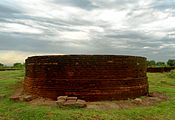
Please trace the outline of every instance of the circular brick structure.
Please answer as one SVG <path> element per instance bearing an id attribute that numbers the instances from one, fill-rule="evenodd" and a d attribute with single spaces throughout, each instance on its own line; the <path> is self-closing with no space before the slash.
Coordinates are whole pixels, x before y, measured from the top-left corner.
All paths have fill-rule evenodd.
<path id="1" fill-rule="evenodd" d="M 36 56 L 30 57 L 26 59 L 26 67 L 25 86 L 24 88 L 26 93 L 43 97 L 54 99 L 56 100 L 57 96 L 65 96 L 63 95 L 71 96 L 75 96 L 81 99 L 88 101 L 114 100 L 118 100 L 139 97 L 148 94 L 148 83 L 146 73 L 146 58 L 142 57 L 131 56 L 111 55 L 56 55 L 52 56 Z"/>

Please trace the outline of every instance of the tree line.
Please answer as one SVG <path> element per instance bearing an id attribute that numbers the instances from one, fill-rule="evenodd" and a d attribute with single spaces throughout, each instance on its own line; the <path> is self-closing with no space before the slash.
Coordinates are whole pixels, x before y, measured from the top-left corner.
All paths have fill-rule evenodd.
<path id="1" fill-rule="evenodd" d="M 1 63 L 0 64 L 0 68 L 24 68 L 25 67 L 25 63 L 21 64 L 23 63 L 14 63 L 13 66 L 7 66 Z"/>
<path id="2" fill-rule="evenodd" d="M 147 66 L 175 66 L 175 59 L 169 59 L 166 63 L 161 61 L 155 62 L 157 61 L 151 60 L 147 60 Z"/>

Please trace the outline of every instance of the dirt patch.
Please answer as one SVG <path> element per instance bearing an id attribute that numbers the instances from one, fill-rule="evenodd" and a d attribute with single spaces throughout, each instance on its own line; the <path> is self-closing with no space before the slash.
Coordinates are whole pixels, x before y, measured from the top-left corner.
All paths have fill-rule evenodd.
<path id="1" fill-rule="evenodd" d="M 87 102 L 87 106 L 86 109 L 101 110 L 121 109 L 131 108 L 140 107 L 152 106 L 159 103 L 168 101 L 168 99 L 172 97 L 170 97 L 161 92 L 150 92 L 148 96 L 144 96 L 140 98 L 126 100 L 114 101 L 107 101 L 91 102 Z M 29 103 L 31 105 L 35 105 L 44 104 L 50 106 L 56 106 L 56 101 L 50 99 L 39 97 L 34 97 L 33 95 L 33 100 L 32 100 L 26 103 Z M 26 96 L 23 91 L 23 87 L 19 87 L 12 95 L 13 97 L 16 96 L 20 97 L 21 99 L 25 97 Z"/>
<path id="2" fill-rule="evenodd" d="M 113 101 L 107 101 L 91 102 L 87 102 L 87 105 L 86 109 L 100 110 L 104 110 L 119 109 L 133 108 L 137 107 L 141 107 L 152 106 L 159 103 L 163 102 L 168 101 L 169 96 L 165 95 L 164 93 L 158 92 L 150 92 L 149 96 L 143 96 L 142 98 L 138 98 L 129 100 Z M 31 105 L 46 104 L 44 105 L 54 106 L 56 105 L 56 101 L 50 100 L 52 99 L 40 98 L 36 98 L 29 102 L 27 102 Z"/>
<path id="3" fill-rule="evenodd" d="M 38 98 L 34 99 L 28 103 L 31 105 L 34 105 L 43 104 L 51 106 L 56 106 L 56 101 L 50 99 L 42 98 Z"/>
<path id="4" fill-rule="evenodd" d="M 18 97 L 22 95 L 23 91 L 23 87 L 21 87 L 17 88 L 12 94 L 11 97 Z"/>
<path id="5" fill-rule="evenodd" d="M 18 87 L 19 88 L 23 88 L 24 82 L 20 82 L 16 85 L 10 85 L 3 87 L 6 88 L 13 88 Z"/>
<path id="6" fill-rule="evenodd" d="M 157 92 L 151 92 L 149 96 L 143 96 L 143 98 L 138 98 L 131 100 L 127 100 L 115 101 L 111 101 L 95 102 L 88 102 L 87 107 L 87 109 L 101 110 L 101 109 L 105 110 L 116 109 L 123 109 L 130 108 L 139 107 L 152 106 L 158 103 L 167 101 L 170 97 L 164 94 L 165 93 Z"/>
<path id="7" fill-rule="evenodd" d="M 16 85 L 9 85 L 7 86 L 3 87 L 5 88 L 14 88 L 18 86 Z"/>
<path id="8" fill-rule="evenodd" d="M 19 82 L 18 85 L 23 86 L 24 86 L 24 82 Z"/>
<path id="9" fill-rule="evenodd" d="M 28 104 L 32 105 L 45 104 L 51 106 L 56 106 L 56 101 L 50 99 L 39 97 L 33 96 L 33 100 L 32 100 L 26 103 L 30 103 Z M 16 101 L 16 98 L 20 98 L 17 100 L 22 100 L 27 96 L 29 95 L 25 94 L 24 93 L 24 88 L 22 87 L 18 87 L 12 94 L 9 98 L 11 99 L 15 99 Z M 17 87 L 15 86 L 5 86 L 8 87 Z M 19 83 L 19 85 L 23 85 L 23 83 Z"/>

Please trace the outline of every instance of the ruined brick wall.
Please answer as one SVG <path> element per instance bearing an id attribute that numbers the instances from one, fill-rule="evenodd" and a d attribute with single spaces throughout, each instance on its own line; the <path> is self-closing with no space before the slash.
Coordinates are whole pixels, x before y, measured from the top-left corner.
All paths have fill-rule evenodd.
<path id="1" fill-rule="evenodd" d="M 19 70 L 23 70 L 21 69 L 0 69 L 0 71 L 8 71 Z"/>
<path id="2" fill-rule="evenodd" d="M 65 95 L 72 96 L 76 96 L 81 99 L 89 101 L 108 100 L 117 100 L 122 99 L 135 98 L 144 95 L 148 94 L 148 85 L 146 73 L 146 58 L 140 57 L 131 56 L 103 55 L 58 55 L 56 56 L 39 56 L 29 57 L 26 61 L 26 65 L 25 88 L 25 92 L 34 95 L 56 99 L 57 96 Z"/>
<path id="3" fill-rule="evenodd" d="M 175 67 L 148 67 L 147 70 L 147 72 L 156 73 L 169 72 L 170 72 L 170 71 L 175 69 Z"/>

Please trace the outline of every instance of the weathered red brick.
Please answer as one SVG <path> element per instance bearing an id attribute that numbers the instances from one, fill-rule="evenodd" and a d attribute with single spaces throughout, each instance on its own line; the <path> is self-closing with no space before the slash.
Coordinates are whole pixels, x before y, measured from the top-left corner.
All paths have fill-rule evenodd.
<path id="1" fill-rule="evenodd" d="M 54 56 L 39 56 L 29 57 L 26 61 L 25 91 L 26 93 L 30 93 L 32 95 L 36 95 L 44 97 L 51 98 L 56 100 L 58 96 L 70 96 L 74 97 L 75 96 L 79 98 L 79 99 L 83 99 L 87 101 L 110 100 L 116 100 L 132 98 L 140 97 L 140 96 L 148 94 L 148 85 L 146 73 L 146 58 L 142 57 L 131 56 L 109 55 L 58 55 Z"/>

